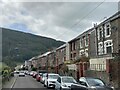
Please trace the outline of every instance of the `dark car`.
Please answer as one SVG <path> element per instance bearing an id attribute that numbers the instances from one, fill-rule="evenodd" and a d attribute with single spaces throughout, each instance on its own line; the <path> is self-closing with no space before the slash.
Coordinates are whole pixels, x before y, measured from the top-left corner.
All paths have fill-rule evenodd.
<path id="1" fill-rule="evenodd" d="M 75 83 L 71 85 L 71 90 L 114 90 L 114 88 L 104 83 L 101 79 L 97 78 L 86 77 L 82 77 L 80 78 L 78 83 Z"/>

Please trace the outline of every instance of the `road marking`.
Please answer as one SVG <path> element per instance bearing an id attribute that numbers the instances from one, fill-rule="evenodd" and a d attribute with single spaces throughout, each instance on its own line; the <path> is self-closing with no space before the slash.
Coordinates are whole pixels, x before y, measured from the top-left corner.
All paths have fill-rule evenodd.
<path id="1" fill-rule="evenodd" d="M 18 77 L 16 75 L 16 77 L 13 83 L 10 88 L 12 90 L 12 89 L 14 86 L 16 82 Z"/>

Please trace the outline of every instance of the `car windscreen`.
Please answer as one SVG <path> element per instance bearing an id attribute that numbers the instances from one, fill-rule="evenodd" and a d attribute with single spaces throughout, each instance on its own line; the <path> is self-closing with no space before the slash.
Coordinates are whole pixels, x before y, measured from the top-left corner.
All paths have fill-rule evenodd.
<path id="1" fill-rule="evenodd" d="M 87 78 L 89 79 L 86 79 L 89 85 L 92 86 L 104 86 L 105 85 L 103 81 L 99 79 Z"/>
<path id="2" fill-rule="evenodd" d="M 48 75 L 48 78 L 53 79 L 57 79 L 58 77 L 58 75 Z"/>
<path id="3" fill-rule="evenodd" d="M 65 83 L 76 83 L 75 79 L 67 77 L 63 78 L 62 77 L 62 82 Z"/>

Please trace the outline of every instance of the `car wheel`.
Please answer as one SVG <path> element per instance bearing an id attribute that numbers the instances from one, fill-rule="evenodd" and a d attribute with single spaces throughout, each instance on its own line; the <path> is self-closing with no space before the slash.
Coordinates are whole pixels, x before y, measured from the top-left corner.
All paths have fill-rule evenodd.
<path id="1" fill-rule="evenodd" d="M 49 88 L 48 83 L 47 81 L 47 88 Z"/>
<path id="2" fill-rule="evenodd" d="M 58 90 L 56 87 L 55 90 Z"/>
<path id="3" fill-rule="evenodd" d="M 45 85 L 44 83 L 44 87 L 47 87 Z"/>
<path id="4" fill-rule="evenodd" d="M 62 90 L 61 86 L 60 89 L 61 90 Z"/>
<path id="5" fill-rule="evenodd" d="M 44 82 L 44 87 L 46 87 L 45 83 Z"/>

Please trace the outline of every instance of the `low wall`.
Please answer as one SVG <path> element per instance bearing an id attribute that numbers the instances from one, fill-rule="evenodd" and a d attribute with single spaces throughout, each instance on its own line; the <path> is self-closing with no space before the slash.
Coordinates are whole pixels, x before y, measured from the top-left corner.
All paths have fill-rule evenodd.
<path id="1" fill-rule="evenodd" d="M 120 88 L 120 60 L 111 60 L 113 59 L 109 60 L 111 59 L 107 60 L 106 66 L 106 70 L 103 71 L 102 69 L 100 72 L 100 69 L 98 70 L 99 69 L 93 70 L 90 69 L 85 71 L 85 76 L 91 77 L 95 77 L 100 78 L 107 83 L 110 84 L 116 88 Z"/>
<path id="2" fill-rule="evenodd" d="M 98 71 L 90 70 L 86 70 L 85 72 L 85 76 L 90 77 L 99 78 L 103 80 L 104 81 L 106 82 L 104 83 L 109 83 L 109 74 L 104 71 Z"/>

